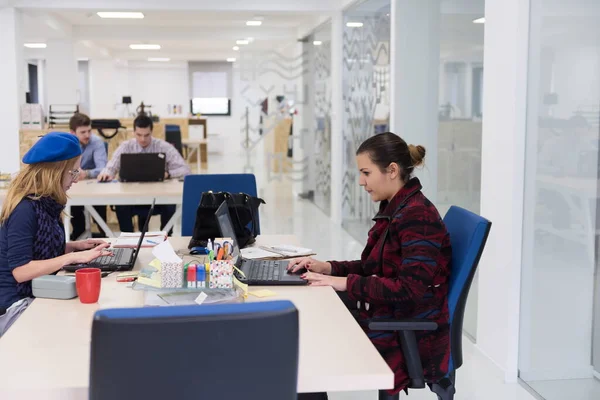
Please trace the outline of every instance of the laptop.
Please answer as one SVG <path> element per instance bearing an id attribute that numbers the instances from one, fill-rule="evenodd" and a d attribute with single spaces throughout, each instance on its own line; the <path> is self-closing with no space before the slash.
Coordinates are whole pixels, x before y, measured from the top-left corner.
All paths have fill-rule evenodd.
<path id="1" fill-rule="evenodd" d="M 86 264 L 74 264 L 63 267 L 63 270 L 67 272 L 74 272 L 79 269 L 84 268 L 98 268 L 102 271 L 110 272 L 121 271 L 129 271 L 133 269 L 146 233 L 148 229 L 149 222 L 154 210 L 155 204 L 155 199 L 154 199 L 149 211 L 137 245 L 137 249 L 127 248 L 112 248 L 111 251 L 114 255 L 110 256 L 102 256 Z"/>
<path id="2" fill-rule="evenodd" d="M 121 155 L 121 162 L 119 174 L 120 181 L 125 182 L 159 182 L 164 180 L 166 168 L 166 158 L 165 153 L 125 153 Z"/>
<path id="3" fill-rule="evenodd" d="M 308 282 L 301 278 L 301 273 L 291 273 L 286 270 L 290 260 L 248 260 L 241 257 L 240 251 L 228 207 L 227 202 L 224 201 L 215 212 L 222 237 L 227 238 L 232 238 L 234 242 L 233 254 L 233 260 L 236 267 L 244 273 L 245 277 L 240 274 L 236 271 L 236 276 L 240 281 L 249 285 L 258 285 L 262 286 L 271 285 L 306 285 Z"/>

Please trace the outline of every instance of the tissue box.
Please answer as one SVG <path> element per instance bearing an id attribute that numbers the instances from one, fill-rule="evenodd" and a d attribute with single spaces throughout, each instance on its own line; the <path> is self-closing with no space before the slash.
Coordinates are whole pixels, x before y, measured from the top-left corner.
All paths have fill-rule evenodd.
<path id="1" fill-rule="evenodd" d="M 182 262 L 161 262 L 161 288 L 183 288 L 183 266 Z"/>
<path id="2" fill-rule="evenodd" d="M 77 297 L 76 286 L 75 281 L 77 280 L 72 276 L 67 276 L 45 275 L 32 280 L 32 291 L 34 296 L 38 298 L 63 299 L 71 299 Z"/>
<path id="3" fill-rule="evenodd" d="M 233 263 L 229 261 L 216 261 L 211 263 L 209 277 L 210 275 L 209 283 L 209 287 L 212 289 L 221 288 L 229 289 L 233 288 Z"/>

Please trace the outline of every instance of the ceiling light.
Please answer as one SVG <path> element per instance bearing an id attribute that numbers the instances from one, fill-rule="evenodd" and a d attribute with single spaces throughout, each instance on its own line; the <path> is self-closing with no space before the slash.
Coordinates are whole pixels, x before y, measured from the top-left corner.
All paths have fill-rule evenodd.
<path id="1" fill-rule="evenodd" d="M 322 41 L 315 40 L 314 42 L 313 40 L 313 44 L 314 46 L 318 46 L 322 45 Z"/>
<path id="2" fill-rule="evenodd" d="M 231 48 L 235 51 L 238 51 L 240 49 L 239 46 L 233 46 L 233 48 Z"/>
<path id="3" fill-rule="evenodd" d="M 157 50 L 161 49 L 161 46 L 157 44 L 132 44 L 128 47 L 133 50 Z"/>
<path id="4" fill-rule="evenodd" d="M 356 28 L 363 27 L 363 23 L 361 22 L 347 22 L 346 25 L 347 27 Z"/>
<path id="5" fill-rule="evenodd" d="M 242 40 L 237 40 L 236 43 L 238 45 L 247 45 L 249 44 L 249 40 L 245 40 L 246 39 Z"/>
<path id="6" fill-rule="evenodd" d="M 236 58 L 227 58 L 227 60 L 225 61 L 230 62 L 235 62 L 236 60 Z"/>
<path id="7" fill-rule="evenodd" d="M 45 43 L 25 43 L 24 46 L 28 48 L 46 48 L 47 46 L 47 44 Z"/>
<path id="8" fill-rule="evenodd" d="M 247 27 L 248 26 L 260 26 L 262 25 L 262 21 L 254 20 L 250 20 L 246 22 Z"/>
<path id="9" fill-rule="evenodd" d="M 97 12 L 97 14 L 100 18 L 121 19 L 142 19 L 144 18 L 144 14 L 140 12 Z"/>
<path id="10" fill-rule="evenodd" d="M 148 58 L 148 61 L 153 62 L 166 62 L 170 61 L 170 58 L 162 57 L 152 57 Z"/>
<path id="11" fill-rule="evenodd" d="M 478 24 L 484 24 L 485 22 L 485 17 L 483 17 L 473 20 L 473 23 Z"/>

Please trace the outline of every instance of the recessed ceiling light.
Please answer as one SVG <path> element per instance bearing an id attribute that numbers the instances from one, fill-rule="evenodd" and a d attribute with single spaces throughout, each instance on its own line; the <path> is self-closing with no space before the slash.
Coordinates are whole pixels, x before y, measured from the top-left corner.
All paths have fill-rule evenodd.
<path id="1" fill-rule="evenodd" d="M 97 14 L 100 18 L 121 19 L 142 19 L 144 18 L 144 14 L 140 12 L 97 12 Z"/>
<path id="2" fill-rule="evenodd" d="M 313 40 L 313 45 L 318 46 L 322 45 L 322 41 L 315 40 L 314 42 Z"/>
<path id="3" fill-rule="evenodd" d="M 240 49 L 239 46 L 233 46 L 233 48 L 231 48 L 235 51 L 238 51 Z"/>
<path id="4" fill-rule="evenodd" d="M 242 40 L 237 40 L 236 43 L 238 45 L 247 45 L 249 44 L 249 40 L 245 40 L 246 39 Z"/>
<path id="5" fill-rule="evenodd" d="M 225 61 L 230 62 L 235 62 L 236 60 L 236 58 L 227 58 L 227 60 Z"/>
<path id="6" fill-rule="evenodd" d="M 485 17 L 483 17 L 473 20 L 473 23 L 478 24 L 484 24 L 485 22 Z"/>
<path id="7" fill-rule="evenodd" d="M 363 27 L 364 24 L 361 22 L 347 22 L 346 25 L 347 27 L 356 28 Z"/>
<path id="8" fill-rule="evenodd" d="M 260 26 L 262 25 L 262 21 L 254 20 L 250 20 L 246 22 L 247 27 L 248 26 Z"/>
<path id="9" fill-rule="evenodd" d="M 46 48 L 47 46 L 47 44 L 45 43 L 25 43 L 24 46 L 28 48 Z"/>
<path id="10" fill-rule="evenodd" d="M 157 44 L 132 44 L 128 47 L 133 50 L 157 50 L 161 49 L 161 46 Z"/>
<path id="11" fill-rule="evenodd" d="M 153 62 L 169 62 L 170 60 L 170 58 L 162 57 L 152 57 L 148 58 L 148 61 Z"/>

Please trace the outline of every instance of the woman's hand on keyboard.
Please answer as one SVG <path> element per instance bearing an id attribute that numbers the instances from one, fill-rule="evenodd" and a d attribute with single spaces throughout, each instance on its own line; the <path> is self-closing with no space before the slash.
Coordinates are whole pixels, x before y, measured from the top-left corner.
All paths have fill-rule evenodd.
<path id="1" fill-rule="evenodd" d="M 85 239 L 87 240 L 83 240 L 72 242 L 70 242 L 73 251 L 82 251 L 92 249 L 97 246 L 106 243 L 104 240 L 100 239 Z"/>
<path id="2" fill-rule="evenodd" d="M 295 273 L 305 268 L 308 271 L 327 275 L 331 275 L 331 264 L 327 262 L 318 261 L 310 257 L 303 257 L 290 260 L 287 268 L 291 273 Z"/>
<path id="3" fill-rule="evenodd" d="M 110 251 L 106 250 L 111 244 L 104 242 L 101 244 L 97 245 L 93 248 L 89 250 L 82 251 L 70 253 L 72 259 L 71 263 L 75 264 L 79 264 L 88 263 L 94 260 L 99 257 L 104 256 L 113 255 Z"/>

